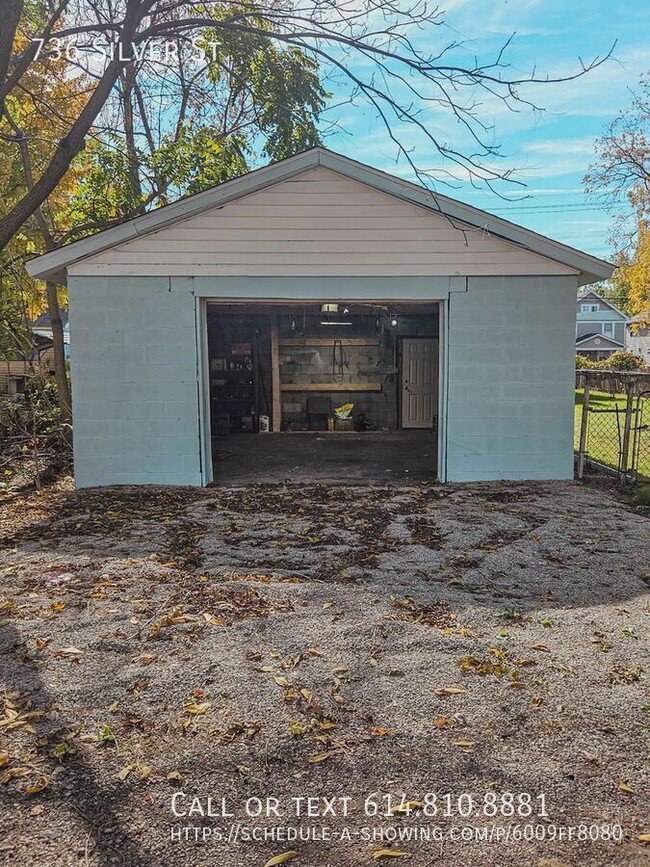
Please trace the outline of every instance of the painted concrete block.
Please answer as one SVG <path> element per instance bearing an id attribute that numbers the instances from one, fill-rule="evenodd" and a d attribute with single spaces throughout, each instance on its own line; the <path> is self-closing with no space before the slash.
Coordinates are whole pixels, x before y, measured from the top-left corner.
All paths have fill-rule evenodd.
<path id="1" fill-rule="evenodd" d="M 195 301 L 191 291 L 169 292 L 169 281 L 159 278 L 95 278 L 73 277 L 69 280 L 72 343 L 76 347 L 71 359 L 72 371 L 75 435 L 75 478 L 78 487 L 114 484 L 201 484 L 201 473 L 197 393 L 197 355 L 194 323 Z"/>
<path id="2" fill-rule="evenodd" d="M 508 277 L 504 278 L 469 278 L 467 293 L 451 293 L 448 314 L 447 424 L 446 463 L 449 481 L 504 479 L 565 479 L 573 476 L 573 380 L 574 374 L 573 321 L 577 281 L 572 277 Z"/>

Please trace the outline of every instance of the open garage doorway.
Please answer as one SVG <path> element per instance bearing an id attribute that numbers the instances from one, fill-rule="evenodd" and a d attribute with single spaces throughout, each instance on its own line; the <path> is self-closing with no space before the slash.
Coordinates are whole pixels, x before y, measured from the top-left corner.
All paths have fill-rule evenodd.
<path id="1" fill-rule="evenodd" d="M 440 304 L 334 302 L 298 303 L 208 302 L 206 308 L 207 338 L 207 393 L 209 409 L 214 484 L 246 484 L 256 482 L 386 482 L 433 481 L 437 478 L 440 359 Z"/>

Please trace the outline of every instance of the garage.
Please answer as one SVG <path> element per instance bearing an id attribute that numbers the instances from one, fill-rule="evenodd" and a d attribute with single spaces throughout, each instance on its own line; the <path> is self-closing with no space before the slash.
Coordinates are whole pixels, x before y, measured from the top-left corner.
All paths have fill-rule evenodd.
<path id="1" fill-rule="evenodd" d="M 212 456 L 219 482 L 342 480 L 391 481 L 398 480 L 433 481 L 436 477 L 439 358 L 439 305 L 350 303 L 328 302 L 309 304 L 263 306 L 248 304 L 207 304 L 207 320 Z M 251 432 L 265 435 L 250 438 Z"/>
<path id="2" fill-rule="evenodd" d="M 315 148 L 51 252 L 28 263 L 31 275 L 67 283 L 69 293 L 76 485 L 83 487 L 119 484 L 201 485 L 283 481 L 462 481 L 571 478 L 573 473 L 573 394 L 575 303 L 578 287 L 610 276 L 611 265 L 482 211 L 321 148 Z"/>

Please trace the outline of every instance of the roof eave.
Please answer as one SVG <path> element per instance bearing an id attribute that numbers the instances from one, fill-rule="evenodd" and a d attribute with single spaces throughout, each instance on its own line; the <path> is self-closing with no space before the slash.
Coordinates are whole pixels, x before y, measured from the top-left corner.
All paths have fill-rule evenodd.
<path id="1" fill-rule="evenodd" d="M 582 343 L 588 340 L 592 340 L 596 337 L 599 337 L 600 339 L 613 344 L 623 349 L 625 348 L 625 344 L 619 341 L 614 338 L 608 337 L 604 335 L 596 333 L 590 333 L 592 334 L 585 335 L 577 339 L 576 340 L 576 346 L 578 346 Z"/>
<path id="2" fill-rule="evenodd" d="M 375 181 L 372 185 L 387 193 L 460 221 L 475 228 L 479 228 L 509 243 L 515 243 L 541 255 L 572 267 L 579 273 L 579 286 L 609 278 L 615 269 L 615 265 L 580 251 L 474 207 L 386 173 L 329 151 L 324 151 L 321 155 L 320 165 L 340 172 L 345 165 L 351 169 L 344 173 L 355 179 L 368 183 L 371 174 Z"/>
<path id="3" fill-rule="evenodd" d="M 61 279 L 69 265 L 145 234 L 162 229 L 169 225 L 198 214 L 205 210 L 220 207 L 237 198 L 253 193 L 319 165 L 366 184 L 388 194 L 482 230 L 510 243 L 515 244 L 572 268 L 577 272 L 580 286 L 610 277 L 616 266 L 473 207 L 322 148 L 314 148 L 282 161 L 259 169 L 210 189 L 73 243 L 32 260 L 25 265 L 31 277 Z"/>
<path id="4" fill-rule="evenodd" d="M 231 201 L 301 173 L 319 164 L 319 148 L 314 148 L 280 162 L 269 165 L 173 203 L 72 243 L 26 262 L 26 268 L 30 276 L 40 279 L 60 278 L 65 275 L 68 266 L 83 259 L 139 237 L 164 228 L 208 209 L 217 208 Z"/>

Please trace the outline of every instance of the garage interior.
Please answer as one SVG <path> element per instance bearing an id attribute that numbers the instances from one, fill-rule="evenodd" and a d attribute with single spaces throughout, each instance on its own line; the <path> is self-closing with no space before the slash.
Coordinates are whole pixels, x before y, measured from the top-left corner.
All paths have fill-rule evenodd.
<path id="1" fill-rule="evenodd" d="M 280 481 L 385 482 L 434 481 L 437 475 L 437 445 L 440 314 L 438 304 L 357 303 L 335 301 L 304 304 L 207 303 L 207 364 L 214 485 Z"/>

